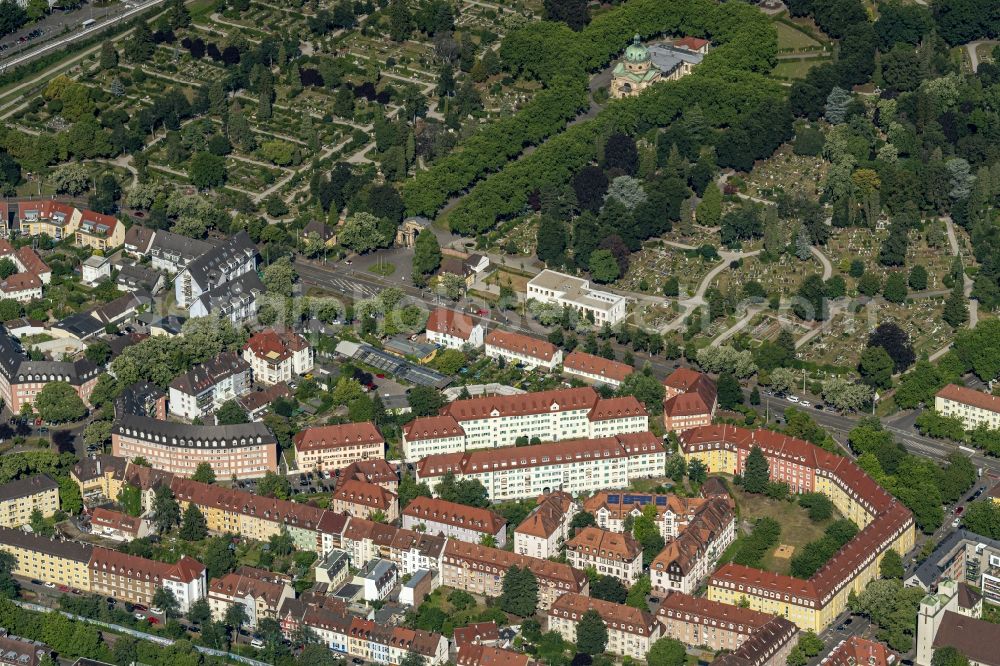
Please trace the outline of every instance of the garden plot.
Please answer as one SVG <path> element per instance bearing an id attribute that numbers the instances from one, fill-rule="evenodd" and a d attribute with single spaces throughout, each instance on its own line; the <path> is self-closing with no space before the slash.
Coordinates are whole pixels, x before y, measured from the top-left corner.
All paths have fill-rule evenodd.
<path id="1" fill-rule="evenodd" d="M 265 167 L 257 162 L 250 162 L 234 158 L 231 156 L 226 159 L 227 177 L 227 186 L 246 191 L 252 194 L 256 194 L 272 185 L 286 172 L 282 169 L 276 167 L 272 168 Z"/>

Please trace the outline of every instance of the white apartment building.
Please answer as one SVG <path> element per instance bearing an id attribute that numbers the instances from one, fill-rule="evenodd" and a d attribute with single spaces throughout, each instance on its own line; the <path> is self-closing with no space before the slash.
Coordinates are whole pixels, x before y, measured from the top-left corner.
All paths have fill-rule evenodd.
<path id="1" fill-rule="evenodd" d="M 256 271 L 258 252 L 256 246 L 245 231 L 240 231 L 221 244 L 208 250 L 186 265 L 175 278 L 175 297 L 177 306 L 186 308 L 198 301 L 202 294 L 209 292 L 246 274 Z"/>
<path id="2" fill-rule="evenodd" d="M 643 405 L 633 397 L 602 399 L 590 386 L 505 396 L 486 396 L 454 401 L 443 407 L 439 416 L 419 418 L 404 426 L 402 442 L 404 460 L 415 461 L 430 455 L 514 445 L 518 438 L 537 439 L 543 442 L 612 436 L 622 433 L 644 432 L 648 430 L 648 416 Z"/>
<path id="3" fill-rule="evenodd" d="M 632 479 L 662 476 L 666 455 L 662 441 L 651 432 L 638 432 L 596 439 L 579 439 L 521 447 L 512 447 L 428 456 L 419 462 L 416 468 L 418 481 L 427 481 L 432 488 L 444 474 L 451 472 L 459 479 L 471 478 L 479 480 L 487 490 L 489 498 L 494 501 L 534 497 L 558 490 L 569 493 L 590 492 L 611 487 L 626 487 Z"/>
<path id="4" fill-rule="evenodd" d="M 936 394 L 934 408 L 941 415 L 958 418 L 962 420 L 966 428 L 970 430 L 982 425 L 990 429 L 1000 429 L 1000 398 L 980 391 L 949 383 Z"/>
<path id="5" fill-rule="evenodd" d="M 436 308 L 430 315 L 426 325 L 425 336 L 429 342 L 446 348 L 459 349 L 466 347 L 480 348 L 484 346 L 485 329 L 483 325 L 475 322 L 469 315 L 445 308 Z"/>
<path id="6" fill-rule="evenodd" d="M 725 550 L 736 538 L 736 518 L 727 501 L 721 498 L 713 498 L 706 501 L 695 516 L 678 537 L 668 542 L 665 547 L 654 559 L 650 566 L 650 578 L 653 589 L 662 592 L 678 591 L 687 594 L 694 594 L 703 579 L 713 571 L 719 558 Z"/>
<path id="7" fill-rule="evenodd" d="M 566 554 L 568 562 L 575 568 L 585 570 L 592 566 L 598 574 L 612 576 L 618 579 L 626 586 L 631 586 L 642 575 L 642 547 L 630 533 L 616 533 L 593 527 L 586 527 L 579 531 L 566 545 Z"/>
<path id="8" fill-rule="evenodd" d="M 277 331 L 273 329 L 267 329 L 253 335 L 246 344 L 243 350 L 243 357 L 251 366 L 254 380 L 258 383 L 268 385 L 291 381 L 295 376 L 307 373 L 314 368 L 314 357 L 313 350 L 306 339 L 293 331 L 287 330 Z"/>
<path id="9" fill-rule="evenodd" d="M 599 614 L 606 625 L 608 636 L 606 651 L 623 657 L 627 656 L 633 659 L 644 661 L 653 644 L 660 638 L 662 627 L 653 614 L 646 610 L 639 609 L 574 593 L 567 593 L 556 600 L 548 611 L 549 630 L 559 632 L 565 640 L 575 642 L 577 638 L 577 625 L 585 613 L 592 610 Z"/>
<path id="10" fill-rule="evenodd" d="M 535 508 L 514 531 L 514 551 L 519 554 L 544 559 L 558 555 L 561 546 L 569 536 L 572 519 L 580 510 L 578 505 L 571 495 L 560 491 L 556 491 L 544 496 Z"/>
<path id="11" fill-rule="evenodd" d="M 573 308 L 588 318 L 592 317 L 595 324 L 599 327 L 605 323 L 613 325 L 623 320 L 626 316 L 626 298 L 608 291 L 591 288 L 588 280 L 545 269 L 528 282 L 526 290 L 526 297 L 544 303 Z"/>
<path id="12" fill-rule="evenodd" d="M 408 504 L 402 512 L 402 526 L 407 529 L 413 529 L 430 534 L 441 534 L 447 537 L 474 543 L 481 543 L 485 537 L 491 537 L 496 547 L 503 548 L 507 543 L 506 521 L 498 514 L 488 509 L 468 506 L 436 498 L 417 497 Z"/>
<path id="13" fill-rule="evenodd" d="M 216 410 L 224 403 L 246 394 L 251 390 L 250 365 L 234 351 L 224 352 L 174 379 L 169 386 L 169 409 L 170 413 L 190 420 L 203 417 L 207 414 Z"/>
<path id="14" fill-rule="evenodd" d="M 562 363 L 562 351 L 548 341 L 517 333 L 503 331 L 496 329 L 485 338 L 485 355 L 490 358 L 502 358 L 509 363 L 519 364 L 529 369 L 542 368 L 551 371 Z"/>
<path id="15" fill-rule="evenodd" d="M 99 282 L 106 279 L 110 279 L 111 271 L 110 260 L 106 257 L 98 255 L 92 255 L 81 263 L 81 282 L 86 285 L 93 287 Z"/>
<path id="16" fill-rule="evenodd" d="M 352 563 L 361 563 L 382 557 L 396 564 L 401 575 L 411 575 L 422 569 L 441 570 L 441 560 L 447 539 L 443 536 L 426 534 L 388 524 L 352 517 L 343 533 L 342 549 L 349 554 Z"/>

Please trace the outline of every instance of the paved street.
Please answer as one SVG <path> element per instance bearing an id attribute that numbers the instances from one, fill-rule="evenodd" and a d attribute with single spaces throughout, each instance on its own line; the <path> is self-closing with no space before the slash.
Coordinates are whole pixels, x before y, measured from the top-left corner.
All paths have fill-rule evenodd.
<path id="1" fill-rule="evenodd" d="M 0 71 L 23 64 L 37 57 L 58 49 L 64 48 L 72 42 L 88 37 L 117 22 L 131 18 L 164 1 L 162 0 L 142 0 L 124 4 L 114 3 L 106 7 L 94 7 L 92 3 L 84 4 L 80 9 L 67 12 L 55 11 L 47 17 L 36 23 L 26 26 L 16 33 L 5 37 L 0 42 L 10 47 L 0 55 Z M 20 38 L 25 36 L 37 29 L 43 30 L 43 35 L 34 39 L 20 42 Z M 96 23 L 83 29 L 82 22 L 93 19 Z"/>

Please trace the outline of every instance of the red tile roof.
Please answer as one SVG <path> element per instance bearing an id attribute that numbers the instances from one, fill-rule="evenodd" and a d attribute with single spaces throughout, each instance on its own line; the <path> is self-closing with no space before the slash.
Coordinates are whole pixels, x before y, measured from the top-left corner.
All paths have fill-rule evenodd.
<path id="1" fill-rule="evenodd" d="M 560 389 L 504 396 L 484 396 L 454 401 L 442 408 L 441 414 L 453 417 L 458 422 L 481 419 L 548 413 L 555 411 L 592 410 L 599 400 L 597 392 L 591 387 Z"/>
<path id="2" fill-rule="evenodd" d="M 838 645 L 822 662 L 823 666 L 887 666 L 894 663 L 897 659 L 896 655 L 883 644 L 856 636 L 852 636 Z"/>
<path id="3" fill-rule="evenodd" d="M 292 331 L 277 331 L 273 329 L 267 329 L 254 334 L 243 348 L 248 349 L 257 357 L 270 362 L 284 360 L 292 356 L 294 352 L 299 351 L 308 347 L 308 342 L 301 336 Z"/>
<path id="4" fill-rule="evenodd" d="M 33 273 L 24 272 L 11 275 L 0 282 L 0 291 L 7 293 L 11 293 L 40 288 L 42 285 L 41 279 Z"/>
<path id="5" fill-rule="evenodd" d="M 624 396 L 622 397 L 602 399 L 598 400 L 588 417 L 591 421 L 595 421 L 642 416 L 649 416 L 644 406 L 638 399 L 633 396 Z"/>
<path id="6" fill-rule="evenodd" d="M 137 537 L 142 522 L 142 518 L 130 516 L 126 514 L 101 507 L 96 507 L 91 514 L 91 521 L 93 525 L 112 529 L 127 533 Z"/>
<path id="7" fill-rule="evenodd" d="M 670 592 L 662 601 L 657 611 L 657 615 L 663 623 L 670 619 L 713 626 L 735 624 L 735 630 L 748 635 L 755 629 L 764 625 L 772 619 L 772 615 L 733 605 L 719 602 L 678 592 Z"/>
<path id="8" fill-rule="evenodd" d="M 448 564 L 449 560 L 476 564 L 496 569 L 502 573 L 513 566 L 526 567 L 539 579 L 553 583 L 569 591 L 576 592 L 582 591 L 588 580 L 585 572 L 575 569 L 567 564 L 517 554 L 505 550 L 449 539 L 446 544 L 443 561 Z"/>
<path id="9" fill-rule="evenodd" d="M 17 250 L 17 257 L 26 270 L 39 276 L 51 273 L 51 269 L 42 259 L 35 250 L 27 246 L 23 246 Z"/>
<path id="10" fill-rule="evenodd" d="M 407 441 L 427 440 L 447 438 L 464 436 L 465 432 L 453 416 L 444 415 L 418 418 L 403 426 L 404 435 Z"/>
<path id="11" fill-rule="evenodd" d="M 348 479 L 355 479 L 379 485 L 388 484 L 398 484 L 399 476 L 394 466 L 384 459 L 379 458 L 375 459 L 357 461 L 342 469 L 338 478 L 338 484 Z"/>
<path id="12" fill-rule="evenodd" d="M 695 51 L 710 43 L 709 40 L 687 36 L 674 40 L 673 45 L 677 47 L 686 48 Z"/>
<path id="13" fill-rule="evenodd" d="M 829 478 L 854 501 L 862 505 L 874 519 L 846 544 L 808 581 L 778 575 L 734 564 L 726 564 L 712 575 L 712 583 L 732 588 L 739 585 L 758 587 L 777 593 L 797 596 L 810 606 L 825 605 L 834 594 L 848 583 L 862 567 L 887 549 L 894 540 L 913 524 L 912 514 L 849 459 L 828 452 L 810 443 L 766 430 L 753 431 L 728 425 L 711 425 L 686 431 L 680 435 L 681 447 L 686 453 L 722 448 L 735 449 L 745 452 L 756 446 L 770 459 L 790 461 L 814 469 L 816 474 Z"/>
<path id="14" fill-rule="evenodd" d="M 642 548 L 630 533 L 615 533 L 595 527 L 585 527 L 577 532 L 575 536 L 565 544 L 567 549 L 586 557 L 594 557 L 629 562 L 633 561 L 642 554 Z"/>
<path id="15" fill-rule="evenodd" d="M 269 608 L 277 612 L 285 590 L 285 585 L 266 575 L 271 572 L 260 570 L 255 570 L 249 567 L 241 567 L 241 569 L 227 574 L 219 578 L 213 578 L 209 584 L 208 594 L 228 598 L 251 596 L 256 599 L 263 599 Z"/>
<path id="16" fill-rule="evenodd" d="M 569 440 L 539 444 L 531 446 L 473 450 L 461 453 L 438 454 L 427 456 L 418 463 L 419 476 L 423 479 L 444 474 L 448 471 L 466 473 L 477 473 L 495 469 L 529 468 L 580 460 L 621 458 L 631 455 L 642 455 L 664 451 L 662 440 L 648 432 L 602 438 Z"/>
<path id="17" fill-rule="evenodd" d="M 506 526 L 506 520 L 496 513 L 488 509 L 468 506 L 436 498 L 417 497 L 407 505 L 401 514 L 421 520 L 448 524 L 453 526 L 494 535 Z"/>
<path id="18" fill-rule="evenodd" d="M 546 341 L 522 334 L 495 329 L 486 337 L 485 344 L 547 362 L 552 360 L 558 350 L 556 346 Z"/>
<path id="19" fill-rule="evenodd" d="M 499 640 L 499 628 L 494 621 L 475 623 L 462 627 L 455 628 L 453 637 L 456 648 L 466 644 L 480 643 Z"/>
<path id="20" fill-rule="evenodd" d="M 139 580 L 151 580 L 155 582 L 170 580 L 190 583 L 205 573 L 205 566 L 196 560 L 185 555 L 175 564 L 168 564 L 100 547 L 95 547 L 88 567 L 95 571 L 108 571 L 127 578 Z"/>
<path id="21" fill-rule="evenodd" d="M 384 438 L 373 423 L 367 422 L 360 422 L 308 428 L 297 433 L 292 440 L 297 451 L 309 451 L 340 448 L 360 444 L 384 444 Z"/>
<path id="22" fill-rule="evenodd" d="M 635 371 L 633 366 L 577 350 L 575 350 L 564 358 L 563 367 L 568 370 L 574 370 L 578 372 L 607 378 L 619 382 L 623 380 Z"/>
<path id="23" fill-rule="evenodd" d="M 547 539 L 558 529 L 574 501 L 570 495 L 562 491 L 556 491 L 541 497 L 537 506 L 522 522 L 515 530 L 515 534 L 519 533 Z"/>
<path id="24" fill-rule="evenodd" d="M 528 655 L 496 647 L 472 644 L 466 644 L 461 646 L 456 657 L 456 666 L 528 666 L 532 663 Z M 459 630 L 455 629 L 456 637 Z"/>
<path id="25" fill-rule="evenodd" d="M 687 416 L 712 413 L 717 397 L 717 389 L 715 383 L 705 374 L 685 368 L 679 368 L 662 382 L 667 389 L 667 396 L 664 401 L 664 413 L 670 417 Z M 676 396 L 669 394 L 680 391 Z"/>
<path id="26" fill-rule="evenodd" d="M 657 622 L 653 614 L 645 610 L 590 597 L 585 595 L 573 593 L 568 593 L 561 596 L 553 603 L 548 612 L 548 616 L 555 616 L 569 619 L 573 621 L 579 621 L 580 617 L 589 610 L 594 610 L 600 615 L 607 627 L 642 636 L 650 636 L 656 631 Z"/>
<path id="27" fill-rule="evenodd" d="M 984 392 L 953 384 L 949 384 L 937 392 L 936 397 L 938 397 L 985 410 L 1000 413 L 1000 398 Z"/>
<path id="28" fill-rule="evenodd" d="M 458 338 L 468 340 L 477 324 L 469 315 L 444 308 L 437 308 L 430 314 L 425 329 Z"/>
<path id="29" fill-rule="evenodd" d="M 352 504 L 361 505 L 384 511 L 392 506 L 396 499 L 396 495 L 390 491 L 374 484 L 352 479 L 347 479 L 331 495 L 331 501 L 341 501 Z"/>

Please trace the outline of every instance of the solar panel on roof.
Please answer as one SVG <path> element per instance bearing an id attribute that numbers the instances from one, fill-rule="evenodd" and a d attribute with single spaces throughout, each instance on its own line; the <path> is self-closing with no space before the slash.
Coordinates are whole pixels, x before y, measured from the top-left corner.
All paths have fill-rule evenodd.
<path id="1" fill-rule="evenodd" d="M 665 506 L 667 503 L 667 498 L 663 496 L 660 496 L 656 497 L 656 504 L 661 506 Z"/>
<path id="2" fill-rule="evenodd" d="M 608 495 L 608 502 L 611 503 L 618 503 L 619 501 L 619 495 Z"/>

